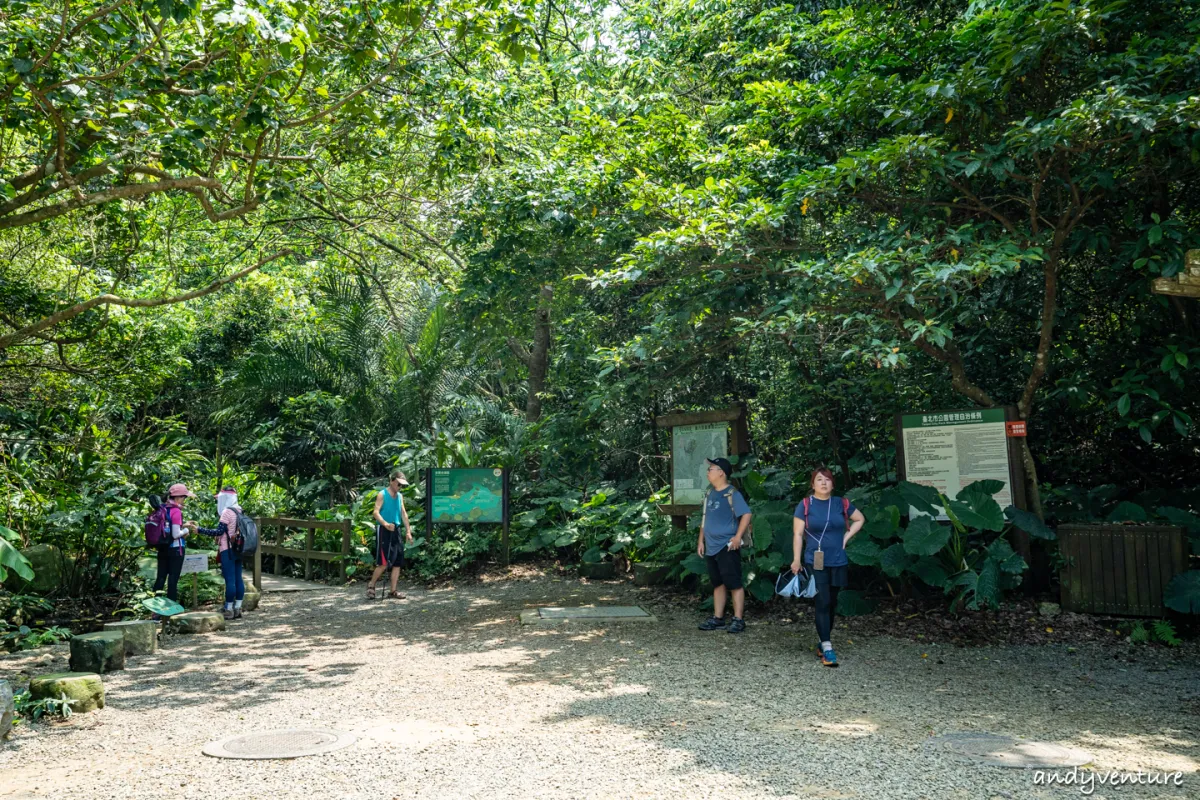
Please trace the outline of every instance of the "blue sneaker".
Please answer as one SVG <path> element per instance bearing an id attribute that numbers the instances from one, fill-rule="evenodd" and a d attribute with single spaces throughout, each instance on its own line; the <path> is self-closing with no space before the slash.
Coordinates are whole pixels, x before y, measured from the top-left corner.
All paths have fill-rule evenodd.
<path id="1" fill-rule="evenodd" d="M 736 634 L 744 632 L 746 625 L 743 618 L 733 617 L 729 625 L 726 630 L 730 633 Z"/>
<path id="2" fill-rule="evenodd" d="M 722 618 L 712 616 L 698 626 L 701 631 L 711 631 L 725 628 L 726 624 Z"/>
<path id="3" fill-rule="evenodd" d="M 824 651 L 821 658 L 823 666 L 838 668 L 838 663 L 836 654 L 832 648 L 831 648 Z"/>

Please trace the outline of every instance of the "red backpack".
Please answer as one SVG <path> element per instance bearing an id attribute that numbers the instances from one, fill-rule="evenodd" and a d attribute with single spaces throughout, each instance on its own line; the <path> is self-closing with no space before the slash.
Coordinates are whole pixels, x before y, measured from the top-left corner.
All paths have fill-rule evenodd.
<path id="1" fill-rule="evenodd" d="M 170 526 L 168 509 L 157 496 L 151 494 L 149 501 L 152 511 L 146 518 L 144 528 L 146 547 L 152 549 L 156 549 L 170 542 L 169 534 Z"/>

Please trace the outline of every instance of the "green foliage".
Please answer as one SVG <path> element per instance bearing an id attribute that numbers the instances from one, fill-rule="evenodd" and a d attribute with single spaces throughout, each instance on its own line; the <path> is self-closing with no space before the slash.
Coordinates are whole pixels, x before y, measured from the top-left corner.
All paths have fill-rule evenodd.
<path id="1" fill-rule="evenodd" d="M 1140 620 L 1134 623 L 1129 635 L 1130 641 L 1134 643 L 1148 643 L 1155 641 L 1170 647 L 1175 647 L 1182 643 L 1177 634 L 1173 625 L 1168 620 L 1154 620 L 1148 630 Z"/>
<path id="2" fill-rule="evenodd" d="M 1188 614 L 1200 614 L 1200 570 L 1192 570 L 1176 576 L 1168 583 L 1164 595 L 1164 605 L 1175 611 Z"/>
<path id="3" fill-rule="evenodd" d="M 44 698 L 37 700 L 33 700 L 28 690 L 14 692 L 14 704 L 16 714 L 21 718 L 36 721 L 44 716 L 57 717 L 64 719 L 69 719 L 72 713 L 71 700 L 64 694 L 57 698 Z"/>
<path id="4" fill-rule="evenodd" d="M 29 561 L 22 555 L 14 544 L 20 541 L 19 535 L 15 531 L 0 525 L 0 583 L 6 580 L 8 575 L 8 570 L 12 570 L 17 576 L 27 581 L 32 580 L 34 574 Z"/>

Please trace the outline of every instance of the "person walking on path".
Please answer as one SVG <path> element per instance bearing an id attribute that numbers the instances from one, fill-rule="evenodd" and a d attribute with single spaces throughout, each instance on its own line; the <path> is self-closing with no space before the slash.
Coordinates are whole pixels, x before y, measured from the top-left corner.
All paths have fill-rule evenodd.
<path id="1" fill-rule="evenodd" d="M 404 564 L 405 542 L 411 543 L 413 539 L 410 525 L 401 494 L 401 488 L 409 485 L 403 473 L 396 471 L 391 474 L 388 486 L 377 495 L 373 515 L 377 522 L 376 567 L 367 588 L 367 599 L 374 599 L 376 595 L 375 586 L 385 570 L 391 568 L 389 599 L 404 599 L 404 595 L 397 593 L 397 587 L 400 571 Z M 402 521 L 405 529 L 405 537 L 401 538 L 398 528 Z"/>
<path id="2" fill-rule="evenodd" d="M 796 506 L 793 523 L 793 545 L 794 559 L 791 565 L 792 572 L 798 574 L 802 564 L 814 575 L 817 589 L 815 600 L 815 622 L 819 641 L 818 652 L 825 667 L 838 667 L 838 660 L 831 641 L 839 589 L 848 585 L 848 558 L 844 548 L 865 523 L 865 517 L 848 499 L 833 496 L 834 481 L 832 471 L 821 466 L 810 475 L 812 494 Z"/>
<path id="3" fill-rule="evenodd" d="M 742 494 L 728 482 L 733 468 L 727 458 L 708 459 L 707 477 L 712 487 L 704 496 L 702 517 L 697 546 L 697 553 L 706 560 L 709 576 L 713 586 L 713 615 L 699 626 L 700 630 L 710 631 L 724 628 L 730 633 L 740 633 L 745 630 L 744 613 L 745 592 L 743 587 L 740 548 L 751 521 L 751 511 Z M 724 612 L 727 595 L 732 598 L 733 616 L 727 627 L 724 621 Z"/>
<path id="4" fill-rule="evenodd" d="M 190 531 L 190 526 L 185 524 L 182 515 L 182 509 L 188 499 L 196 497 L 183 483 L 177 483 L 168 488 L 167 497 L 163 505 L 167 510 L 168 537 L 157 549 L 157 570 L 154 591 L 159 593 L 166 584 L 168 599 L 178 602 L 178 586 L 186 549 L 186 538 Z"/>
<path id="5" fill-rule="evenodd" d="M 226 486 L 216 496 L 217 508 L 219 519 L 217 528 L 195 528 L 196 532 L 216 538 L 220 567 L 225 586 L 224 618 L 229 620 L 243 617 L 242 608 L 245 592 L 241 553 L 234 545 L 234 540 L 238 530 L 238 517 L 242 512 L 235 489 Z"/>

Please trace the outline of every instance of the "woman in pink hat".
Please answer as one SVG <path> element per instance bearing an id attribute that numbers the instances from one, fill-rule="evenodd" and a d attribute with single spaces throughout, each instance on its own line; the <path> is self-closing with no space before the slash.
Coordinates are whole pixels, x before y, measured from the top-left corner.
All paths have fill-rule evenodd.
<path id="1" fill-rule="evenodd" d="M 184 560 L 186 545 L 186 537 L 190 531 L 183 521 L 182 509 L 188 499 L 196 497 L 183 483 L 176 483 L 169 488 L 163 507 L 167 509 L 167 517 L 169 525 L 169 535 L 157 550 L 157 572 L 154 588 L 155 592 L 161 591 L 165 583 L 167 587 L 167 597 L 173 601 L 178 600 L 178 584 Z"/>

